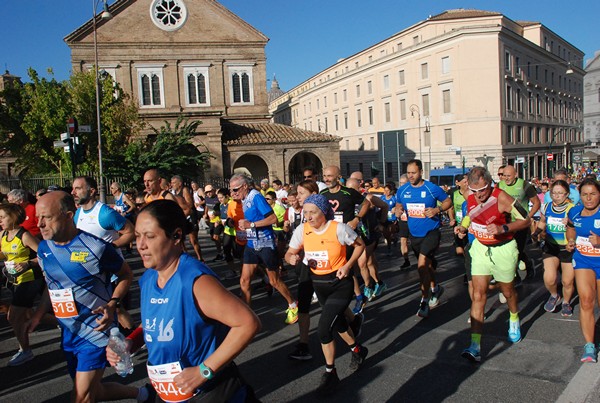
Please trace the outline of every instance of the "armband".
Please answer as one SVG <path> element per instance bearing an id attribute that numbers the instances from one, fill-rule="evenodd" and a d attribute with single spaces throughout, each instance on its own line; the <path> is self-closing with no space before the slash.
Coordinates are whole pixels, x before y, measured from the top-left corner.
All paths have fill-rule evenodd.
<path id="1" fill-rule="evenodd" d="M 462 218 L 461 222 L 461 226 L 468 229 L 468 228 L 470 225 L 471 221 L 470 216 L 466 216 Z"/>
<path id="2" fill-rule="evenodd" d="M 135 352 L 138 350 L 145 344 L 144 339 L 143 332 L 143 328 L 140 326 L 135 329 L 130 335 L 126 337 L 126 339 L 131 340 L 132 344 L 131 345 L 131 352 Z"/>

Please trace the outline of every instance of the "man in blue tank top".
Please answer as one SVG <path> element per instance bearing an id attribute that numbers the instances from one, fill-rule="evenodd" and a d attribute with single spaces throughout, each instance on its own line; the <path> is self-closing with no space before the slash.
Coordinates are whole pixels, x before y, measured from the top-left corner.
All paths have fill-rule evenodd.
<path id="1" fill-rule="evenodd" d="M 420 278 L 422 297 L 417 315 L 425 319 L 429 314 L 429 309 L 438 305 L 440 296 L 443 291 L 441 286 L 435 283 L 434 272 L 435 265 L 434 254 L 438 247 L 441 237 L 440 230 L 440 213 L 452 208 L 452 201 L 442 188 L 422 178 L 422 162 L 416 158 L 407 163 L 408 182 L 397 191 L 396 215 L 400 216 L 403 212 L 407 213 L 410 236 L 411 246 L 418 259 L 418 270 Z M 438 207 L 438 202 L 442 203 Z"/>
<path id="2" fill-rule="evenodd" d="M 92 235 L 78 230 L 74 222 L 75 204 L 72 196 L 62 191 L 55 191 L 42 196 L 37 203 L 37 218 L 43 239 L 38 248 L 38 260 L 44 272 L 48 287 L 43 296 L 39 308 L 33 316 L 28 330 L 32 331 L 38 324 L 43 314 L 51 305 L 62 329 L 62 346 L 67 362 L 69 372 L 74 381 L 73 398 L 77 401 L 117 400 L 128 398 L 144 398 L 148 392 L 145 387 L 140 389 L 115 383 L 100 383 L 106 363 L 105 351 L 110 329 L 115 326 L 115 311 L 121 299 L 127 292 L 133 277 L 131 270 L 112 245 Z M 113 289 L 110 280 L 114 273 L 119 279 L 118 285 Z"/>

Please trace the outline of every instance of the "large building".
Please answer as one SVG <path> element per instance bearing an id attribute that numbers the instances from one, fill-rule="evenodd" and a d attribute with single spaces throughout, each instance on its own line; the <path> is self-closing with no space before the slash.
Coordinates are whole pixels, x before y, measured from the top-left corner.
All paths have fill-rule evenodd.
<path id="1" fill-rule="evenodd" d="M 585 138 L 586 142 L 595 144 L 596 146 L 600 146 L 600 51 L 596 51 L 594 55 L 586 64 L 585 68 L 586 74 L 584 80 L 584 122 Z"/>
<path id="2" fill-rule="evenodd" d="M 98 14 L 64 39 L 71 49 L 72 71 L 83 71 L 95 68 L 95 50 L 98 54 L 98 67 L 104 74 L 108 74 L 138 101 L 140 117 L 155 127 L 160 127 L 166 121 L 173 122 L 181 115 L 202 122 L 194 141 L 200 147 L 206 147 L 214 157 L 207 176 L 214 178 L 228 176 L 235 171 L 248 173 L 257 178 L 278 178 L 285 181 L 302 172 L 303 165 L 339 164 L 339 138 L 321 133 L 295 129 L 269 122 L 265 48 L 268 38 L 214 0 L 118 0 L 107 9 L 113 17 L 105 20 Z"/>
<path id="3" fill-rule="evenodd" d="M 583 52 L 540 23 L 515 21 L 497 12 L 457 9 L 435 15 L 336 63 L 293 88 L 269 104 L 274 121 L 302 129 L 334 134 L 343 138 L 340 146 L 343 175 L 359 169 L 368 177 L 376 169 L 387 178 L 397 179 L 409 159 L 421 158 L 427 175 L 430 169 L 451 166 L 487 165 L 492 170 L 502 164 L 516 164 L 522 176 L 546 176 L 553 166 L 571 166 L 574 153 L 582 148 L 583 96 Z"/>

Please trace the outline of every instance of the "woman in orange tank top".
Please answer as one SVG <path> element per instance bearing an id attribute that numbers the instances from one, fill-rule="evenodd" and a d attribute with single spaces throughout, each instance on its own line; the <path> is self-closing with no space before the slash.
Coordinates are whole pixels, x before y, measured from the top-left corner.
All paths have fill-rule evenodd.
<path id="1" fill-rule="evenodd" d="M 285 257 L 286 261 L 293 266 L 297 264 L 301 258 L 299 252 L 304 249 L 304 258 L 311 271 L 311 276 L 314 288 L 322 308 L 322 312 L 319 321 L 318 332 L 326 362 L 326 370 L 317 389 L 317 393 L 324 395 L 332 393 L 339 382 L 334 363 L 335 355 L 334 330 L 338 333 L 351 350 L 352 354 L 350 369 L 355 372 L 364 361 L 368 352 L 367 348 L 358 344 L 346 320 L 344 313 L 353 297 L 352 267 L 364 250 L 365 244 L 349 226 L 334 221 L 331 206 L 323 195 L 311 195 L 304 200 L 303 211 L 306 222 L 295 230 Z M 346 260 L 346 246 L 353 246 L 354 250 L 350 258 Z"/>

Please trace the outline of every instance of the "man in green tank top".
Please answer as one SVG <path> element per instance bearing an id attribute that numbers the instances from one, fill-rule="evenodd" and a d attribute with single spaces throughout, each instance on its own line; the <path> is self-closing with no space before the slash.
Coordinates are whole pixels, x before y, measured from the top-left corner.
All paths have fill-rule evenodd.
<path id="1" fill-rule="evenodd" d="M 516 169 L 511 165 L 507 165 L 503 171 L 503 180 L 498 183 L 499 187 L 515 199 L 528 213 L 528 218 L 532 218 L 535 213 L 540 209 L 541 204 L 534 187 L 529 182 L 517 177 Z M 533 261 L 527 257 L 524 250 L 530 234 L 529 228 L 516 232 L 514 237 L 517 243 L 519 252 L 519 260 L 525 263 L 525 269 L 527 272 L 527 278 L 531 278 L 535 276 L 535 266 Z M 528 207 L 531 201 L 532 207 Z"/>

